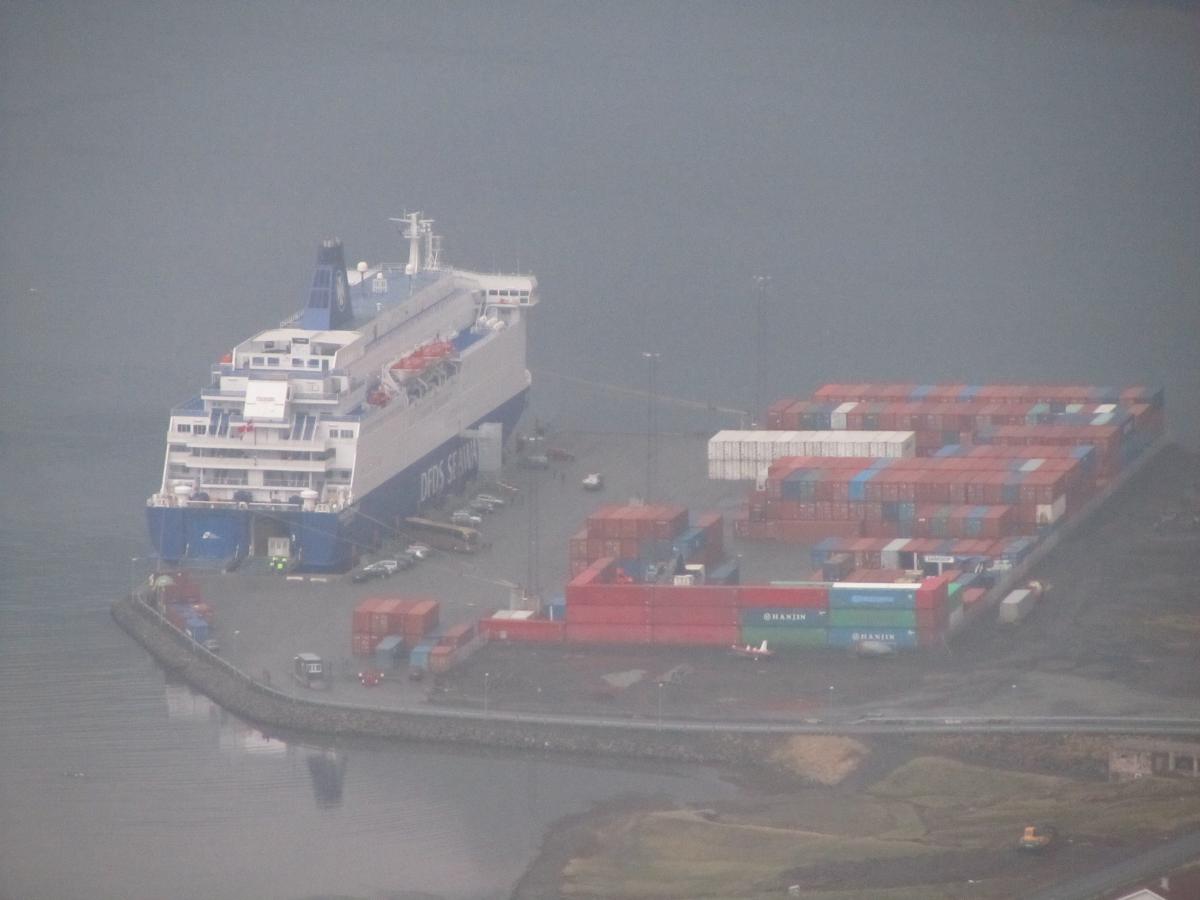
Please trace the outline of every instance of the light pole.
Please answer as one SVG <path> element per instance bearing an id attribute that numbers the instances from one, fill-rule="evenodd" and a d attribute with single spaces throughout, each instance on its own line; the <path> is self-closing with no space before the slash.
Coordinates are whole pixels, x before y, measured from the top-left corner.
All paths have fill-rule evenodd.
<path id="1" fill-rule="evenodd" d="M 657 726 L 660 731 L 662 727 L 663 709 L 663 691 L 664 683 L 660 680 L 657 684 Z"/>
<path id="2" fill-rule="evenodd" d="M 483 707 L 485 716 L 489 715 L 489 687 L 490 673 L 486 672 L 484 674 L 484 684 Z"/>
<path id="3" fill-rule="evenodd" d="M 828 689 L 829 691 L 829 709 L 831 712 L 834 706 L 835 692 L 835 685 L 830 685 Z"/>
<path id="4" fill-rule="evenodd" d="M 752 418 L 762 428 L 765 408 L 764 394 L 765 394 L 767 355 L 766 346 L 768 341 L 766 307 L 766 301 L 772 278 L 766 275 L 754 275 L 753 279 L 756 287 L 756 335 L 754 395 L 752 399 Z"/>
<path id="5" fill-rule="evenodd" d="M 647 417 L 646 482 L 645 495 L 645 502 L 650 503 L 654 486 L 656 462 L 656 450 L 657 430 L 655 394 L 655 380 L 657 364 L 661 353 L 646 351 L 641 354 L 648 362 Z"/>

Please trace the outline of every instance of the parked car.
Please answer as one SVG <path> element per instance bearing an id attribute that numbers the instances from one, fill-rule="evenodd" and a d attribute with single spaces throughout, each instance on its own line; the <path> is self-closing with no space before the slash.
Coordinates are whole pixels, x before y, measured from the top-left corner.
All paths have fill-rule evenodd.
<path id="1" fill-rule="evenodd" d="M 506 505 L 506 501 L 498 496 L 486 493 L 481 493 L 474 499 L 489 504 L 494 507 L 502 507 Z"/>
<path id="2" fill-rule="evenodd" d="M 375 669 L 369 669 L 358 673 L 358 677 L 362 685 L 368 687 L 377 686 L 383 683 L 386 674 L 383 671 Z"/>
<path id="3" fill-rule="evenodd" d="M 534 454 L 532 455 L 522 456 L 519 461 L 519 465 L 523 468 L 530 469 L 548 469 L 550 465 L 549 458 L 544 454 Z"/>
<path id="4" fill-rule="evenodd" d="M 475 498 L 468 503 L 468 509 L 474 512 L 484 514 L 489 514 L 493 512 L 499 507 L 479 498 Z"/>
<path id="5" fill-rule="evenodd" d="M 482 525 L 482 517 L 468 509 L 460 509 L 452 513 L 451 520 L 453 524 L 463 526 L 477 526 Z"/>
<path id="6" fill-rule="evenodd" d="M 593 491 L 598 491 L 602 489 L 604 485 L 603 475 L 600 473 L 590 473 L 581 480 L 582 487 L 586 490 Z"/>
<path id="7" fill-rule="evenodd" d="M 419 560 L 425 559 L 429 557 L 433 554 L 433 550 L 428 545 L 420 543 L 414 543 L 407 546 L 405 553 Z"/>
<path id="8" fill-rule="evenodd" d="M 401 563 L 393 558 L 374 562 L 361 568 L 352 575 L 352 583 L 362 583 L 377 578 L 384 578 L 389 577 L 401 568 Z"/>

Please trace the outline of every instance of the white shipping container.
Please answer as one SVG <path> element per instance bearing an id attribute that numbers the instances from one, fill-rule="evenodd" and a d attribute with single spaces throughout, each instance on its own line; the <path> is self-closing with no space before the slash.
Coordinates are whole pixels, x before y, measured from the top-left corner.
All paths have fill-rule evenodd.
<path id="1" fill-rule="evenodd" d="M 1035 595 L 1028 589 L 1019 589 L 1011 592 L 1000 604 L 998 620 L 1000 623 L 1013 624 L 1023 619 L 1030 611 L 1036 599 Z"/>
<path id="2" fill-rule="evenodd" d="M 759 477 L 769 465 L 778 459 L 791 456 L 887 458 L 911 457 L 915 455 L 915 435 L 911 432 L 814 431 L 802 432 L 725 430 L 715 435 L 709 440 L 707 455 L 710 462 L 722 461 L 738 463 L 733 470 L 710 466 L 710 477 L 725 480 L 747 480 Z"/>
<path id="3" fill-rule="evenodd" d="M 1061 495 L 1051 504 L 1037 504 L 1035 512 L 1037 524 L 1051 524 L 1055 522 L 1065 514 L 1066 499 L 1065 495 Z"/>

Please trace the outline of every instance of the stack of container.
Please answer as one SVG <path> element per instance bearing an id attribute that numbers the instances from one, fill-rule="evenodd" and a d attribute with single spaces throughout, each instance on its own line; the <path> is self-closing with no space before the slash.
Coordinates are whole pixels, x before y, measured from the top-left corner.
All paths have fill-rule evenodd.
<path id="1" fill-rule="evenodd" d="M 708 443 L 708 476 L 715 480 L 758 480 L 765 476 L 767 468 L 778 458 L 797 456 L 830 457 L 878 457 L 883 458 L 914 456 L 916 447 L 914 434 L 910 431 L 841 431 L 835 435 L 827 431 L 724 430 L 714 435 Z"/>
<path id="2" fill-rule="evenodd" d="M 569 539 L 569 568 L 571 577 L 576 577 L 599 558 L 615 558 L 622 573 L 632 581 L 643 581 L 648 565 L 678 558 L 685 562 L 715 568 L 724 558 L 723 518 L 718 514 L 705 514 L 690 525 L 686 507 L 661 505 L 637 506 L 610 506 L 602 507 L 588 517 L 585 528 Z"/>
<path id="3" fill-rule="evenodd" d="M 435 629 L 439 621 L 440 602 L 434 599 L 421 597 L 403 598 L 371 597 L 363 600 L 355 608 L 352 615 L 352 633 L 351 650 L 353 655 L 363 657 L 372 655 L 381 641 L 388 636 L 399 636 L 406 647 L 412 648 Z"/>
<path id="4" fill-rule="evenodd" d="M 445 672 L 464 659 L 479 646 L 477 623 L 472 621 L 459 624 L 443 630 L 438 636 L 437 645 L 431 650 L 428 665 L 429 670 L 436 673 Z"/>
<path id="5" fill-rule="evenodd" d="M 1036 536 L 1073 513 L 1159 437 L 1164 427 L 1162 390 L 1064 385 L 953 385 L 863 384 L 824 386 L 809 399 L 782 399 L 768 409 L 767 422 L 785 446 L 793 428 L 805 428 L 838 436 L 890 434 L 897 429 L 912 429 L 917 457 L 886 458 L 882 453 L 849 458 L 779 457 L 767 469 L 758 490 L 751 493 L 745 518 L 733 522 L 736 536 L 811 545 L 825 538 L 1001 540 L 1014 535 Z"/>
<path id="6" fill-rule="evenodd" d="M 566 642 L 712 646 L 762 643 L 777 647 L 822 646 L 847 646 L 861 640 L 872 640 L 902 648 L 928 645 L 942 639 L 949 619 L 948 586 L 960 573 L 954 572 L 902 584 L 801 582 L 732 586 L 675 586 L 617 583 L 615 560 L 599 560 L 567 585 L 565 637 Z"/>

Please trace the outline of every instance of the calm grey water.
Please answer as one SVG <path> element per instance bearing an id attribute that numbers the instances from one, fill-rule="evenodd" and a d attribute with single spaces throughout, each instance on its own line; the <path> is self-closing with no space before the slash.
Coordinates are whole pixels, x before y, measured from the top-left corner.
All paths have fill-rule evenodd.
<path id="1" fill-rule="evenodd" d="M 1196 6 L 1183 3 L 515 4 L 0 2 L 0 897 L 286 897 L 413 890 L 453 897 L 502 896 L 533 855 L 549 822 L 625 791 L 664 791 L 684 799 L 727 791 L 708 771 L 667 772 L 415 750 L 354 749 L 331 761 L 316 750 L 265 741 L 175 688 L 107 619 L 107 602 L 129 584 L 130 557 L 146 555 L 141 504 L 159 478 L 166 408 L 190 396 L 220 353 L 301 304 L 318 240 L 340 235 L 352 259 L 403 255 L 385 218 L 416 207 L 437 219 L 455 264 L 537 272 L 545 298 L 530 332 L 538 414 L 558 427 L 640 427 L 644 406 L 558 379 L 554 372 L 640 388 L 648 381 L 640 351 L 659 351 L 659 391 L 743 408 L 752 405 L 756 356 L 767 358 L 766 395 L 806 391 L 825 380 L 1163 382 L 1175 433 L 1200 444 L 1199 85 Z M 752 275 L 772 275 L 766 340 L 755 338 Z M 338 803 L 313 772 L 344 771 Z"/>

